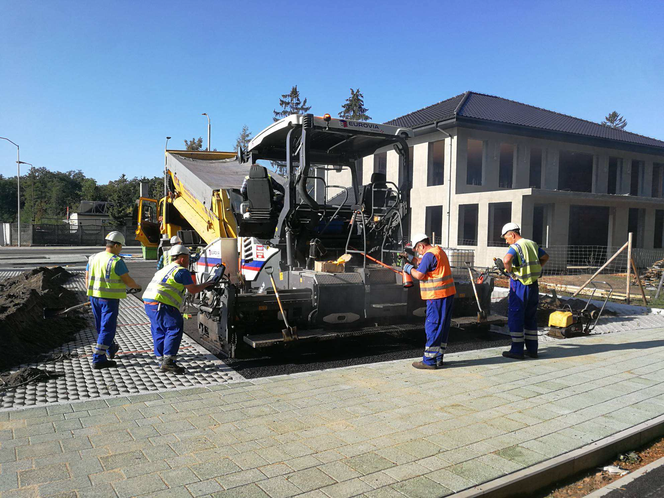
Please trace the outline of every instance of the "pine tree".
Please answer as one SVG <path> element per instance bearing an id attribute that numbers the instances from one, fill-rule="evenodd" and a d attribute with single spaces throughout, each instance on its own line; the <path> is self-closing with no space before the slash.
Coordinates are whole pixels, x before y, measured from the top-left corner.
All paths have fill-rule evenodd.
<path id="1" fill-rule="evenodd" d="M 367 114 L 368 109 L 364 107 L 364 98 L 359 88 L 355 91 L 351 87 L 350 91 L 351 95 L 342 106 L 342 110 L 338 115 L 340 118 L 358 121 L 367 121 L 371 119 Z"/>
<path id="2" fill-rule="evenodd" d="M 283 94 L 279 100 L 279 104 L 281 108 L 279 111 L 275 110 L 273 111 L 274 115 L 274 121 L 278 121 L 278 120 L 293 114 L 306 114 L 311 108 L 311 106 L 307 106 L 307 99 L 301 100 L 299 91 L 296 84 L 288 94 Z"/>
<path id="3" fill-rule="evenodd" d="M 252 137 L 247 125 L 243 125 L 242 129 L 236 141 L 235 148 L 236 152 L 240 147 L 244 151 L 246 151 L 249 143 Z"/>
<path id="4" fill-rule="evenodd" d="M 603 121 L 601 125 L 617 129 L 623 129 L 626 127 L 627 123 L 623 116 L 614 111 L 605 117 L 605 121 Z"/>
<path id="5" fill-rule="evenodd" d="M 184 141 L 186 148 L 185 150 L 190 151 L 200 151 L 202 148 L 202 137 L 197 138 L 199 139 L 194 138 L 190 141 L 189 142 L 186 138 Z"/>

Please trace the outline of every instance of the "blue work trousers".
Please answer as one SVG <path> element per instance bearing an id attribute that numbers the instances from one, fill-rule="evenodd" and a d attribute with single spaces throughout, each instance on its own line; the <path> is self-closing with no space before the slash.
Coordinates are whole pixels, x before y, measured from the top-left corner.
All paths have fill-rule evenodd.
<path id="1" fill-rule="evenodd" d="M 423 359 L 423 363 L 429 365 L 438 365 L 442 364 L 444 354 L 446 349 L 451 323 L 454 295 L 443 298 L 427 300 L 426 319 L 425 323 L 426 341 L 425 349 Z"/>
<path id="2" fill-rule="evenodd" d="M 161 358 L 165 356 L 176 356 L 182 340 L 184 323 L 182 315 L 178 309 L 172 306 L 161 304 L 145 304 L 145 310 L 150 320 L 154 347 L 154 353 L 157 358 Z"/>
<path id="3" fill-rule="evenodd" d="M 106 354 L 109 348 L 113 343 L 115 337 L 118 318 L 120 299 L 111 299 L 99 298 L 90 296 L 90 301 L 92 310 L 95 320 L 95 324 L 98 334 L 97 343 L 94 349 L 93 359 L 93 363 L 103 362 L 107 361 Z"/>
<path id="4" fill-rule="evenodd" d="M 510 279 L 510 289 L 508 297 L 508 326 L 510 331 L 512 342 L 511 352 L 518 354 L 523 354 L 524 346 L 524 338 L 526 347 L 529 352 L 537 353 L 537 343 L 538 339 L 537 328 L 537 310 L 539 299 L 539 290 L 537 282 L 529 285 L 525 285 L 518 280 Z"/>

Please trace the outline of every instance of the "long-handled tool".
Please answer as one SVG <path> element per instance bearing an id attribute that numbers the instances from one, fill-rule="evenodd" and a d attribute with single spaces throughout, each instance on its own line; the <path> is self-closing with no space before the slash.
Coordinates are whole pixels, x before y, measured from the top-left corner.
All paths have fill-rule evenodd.
<path id="1" fill-rule="evenodd" d="M 65 309 L 59 308 L 45 308 L 43 311 L 43 315 L 44 319 L 50 319 L 65 315 L 71 311 L 85 307 L 91 305 L 90 301 L 84 303 L 73 306 Z"/>
<path id="2" fill-rule="evenodd" d="M 286 329 L 283 329 L 282 332 L 285 342 L 289 342 L 298 339 L 297 332 L 297 327 L 291 327 L 287 321 L 287 317 L 282 305 L 278 292 L 275 281 L 273 277 L 273 267 L 267 267 L 266 271 L 270 278 L 273 288 L 281 313 Z"/>
<path id="3" fill-rule="evenodd" d="M 367 254 L 362 254 L 370 260 L 388 269 L 401 276 L 404 288 L 409 288 L 413 286 L 413 281 L 411 275 L 407 274 L 405 271 L 401 271 L 397 270 L 391 266 L 384 263 L 372 257 Z"/>
<path id="4" fill-rule="evenodd" d="M 466 262 L 467 267 L 471 283 L 473 289 L 477 304 L 478 308 L 478 322 L 486 321 L 487 317 L 487 313 L 482 308 L 475 283 L 475 282 L 469 262 Z"/>

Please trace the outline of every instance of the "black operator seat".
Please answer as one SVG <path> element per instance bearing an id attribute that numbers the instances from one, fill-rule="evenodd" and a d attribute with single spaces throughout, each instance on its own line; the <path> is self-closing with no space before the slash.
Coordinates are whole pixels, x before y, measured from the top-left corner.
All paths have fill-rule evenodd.
<path id="1" fill-rule="evenodd" d="M 388 196 L 388 188 L 386 182 L 386 175 L 383 173 L 373 173 L 369 184 L 363 187 L 362 195 L 360 204 L 364 206 L 364 210 L 365 214 L 369 215 L 375 210 L 376 214 L 382 214 L 385 209 Z"/>
<path id="2" fill-rule="evenodd" d="M 255 164 L 250 167 L 249 177 L 246 181 L 246 195 L 247 199 L 250 203 L 250 209 L 252 214 L 265 214 L 269 215 L 273 209 L 273 190 L 271 180 L 265 167 Z"/>

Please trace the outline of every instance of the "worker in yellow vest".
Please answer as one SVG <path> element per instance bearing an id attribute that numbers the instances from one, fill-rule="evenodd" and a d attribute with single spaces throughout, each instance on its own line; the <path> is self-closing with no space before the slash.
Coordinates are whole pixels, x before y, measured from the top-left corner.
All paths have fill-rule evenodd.
<path id="1" fill-rule="evenodd" d="M 183 243 L 181 239 L 176 235 L 170 238 L 170 246 L 164 248 L 161 256 L 158 261 L 157 270 L 161 269 L 166 265 L 170 263 L 169 252 L 172 246 L 179 245 Z"/>
<path id="2" fill-rule="evenodd" d="M 190 257 L 189 249 L 182 245 L 174 245 L 169 251 L 171 262 L 157 272 L 148 286 L 142 297 L 145 305 L 145 310 L 150 320 L 154 347 L 154 353 L 161 367 L 161 371 L 179 374 L 184 373 L 185 369 L 176 363 L 176 356 L 182 339 L 184 323 L 181 311 L 184 299 L 185 291 L 195 294 L 212 285 L 212 281 L 199 284 L 194 284 L 192 276 L 188 269 Z"/>
<path id="3" fill-rule="evenodd" d="M 503 352 L 503 356 L 512 359 L 524 359 L 524 341 L 526 352 L 530 358 L 538 358 L 537 310 L 539 298 L 538 280 L 541 275 L 544 264 L 548 261 L 549 257 L 534 241 L 523 238 L 520 233 L 520 226 L 515 223 L 506 223 L 502 229 L 502 237 L 509 246 L 509 250 L 502 260 L 504 269 L 510 276 L 510 288 L 508 298 L 508 325 L 512 342 L 510 350 Z"/>
<path id="4" fill-rule="evenodd" d="M 130 277 L 126 264 L 119 255 L 125 242 L 125 236 L 117 231 L 112 231 L 105 237 L 106 249 L 90 257 L 86 269 L 86 284 L 98 336 L 92 360 L 94 369 L 116 367 L 116 363 L 113 359 L 119 349 L 119 345 L 115 342 L 115 338 L 120 300 L 126 297 L 126 291 L 127 287 L 139 290 L 142 288 Z"/>
<path id="5" fill-rule="evenodd" d="M 421 298 L 427 302 L 425 326 L 426 338 L 425 350 L 422 361 L 414 362 L 412 366 L 419 369 L 435 369 L 443 367 L 443 358 L 447 345 L 451 321 L 454 298 L 456 291 L 448 258 L 443 249 L 437 246 L 432 246 L 427 235 L 422 232 L 413 236 L 412 243 L 413 251 L 420 257 L 419 261 L 412 260 L 403 265 L 404 271 L 420 282 Z M 417 262 L 417 269 L 413 264 Z"/>

